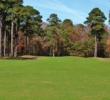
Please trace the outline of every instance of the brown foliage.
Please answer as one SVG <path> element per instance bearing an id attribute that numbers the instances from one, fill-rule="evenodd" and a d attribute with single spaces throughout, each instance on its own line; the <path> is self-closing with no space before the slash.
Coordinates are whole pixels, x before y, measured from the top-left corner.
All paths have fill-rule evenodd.
<path id="1" fill-rule="evenodd" d="M 81 41 L 81 36 L 80 36 L 77 34 L 71 34 L 69 35 L 71 40 L 75 42 L 80 41 Z"/>
<path id="2" fill-rule="evenodd" d="M 108 53 L 110 53 L 110 40 L 107 40 L 106 43 L 106 50 L 104 50 Z"/>

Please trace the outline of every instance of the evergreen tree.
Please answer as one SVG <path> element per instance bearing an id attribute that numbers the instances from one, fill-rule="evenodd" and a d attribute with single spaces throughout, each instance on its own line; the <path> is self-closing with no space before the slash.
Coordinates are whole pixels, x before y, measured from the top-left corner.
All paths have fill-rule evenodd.
<path id="1" fill-rule="evenodd" d="M 103 12 L 98 8 L 94 8 L 89 14 L 88 18 L 87 16 L 85 23 L 84 21 L 85 24 L 90 24 L 91 26 L 90 33 L 95 35 L 95 40 L 94 53 L 94 57 L 97 57 L 97 48 L 98 42 L 101 38 L 101 33 L 102 35 L 105 31 L 104 28 L 104 22 L 106 19 L 106 18 Z"/>
<path id="2" fill-rule="evenodd" d="M 49 24 L 45 30 L 46 32 L 46 38 L 48 42 L 48 43 L 50 46 L 50 56 L 52 52 L 53 58 L 55 55 L 55 51 L 57 44 L 56 36 L 58 36 L 57 29 L 58 29 L 60 24 L 61 24 L 61 20 L 58 18 L 57 14 L 51 14 L 49 18 L 47 20 Z"/>

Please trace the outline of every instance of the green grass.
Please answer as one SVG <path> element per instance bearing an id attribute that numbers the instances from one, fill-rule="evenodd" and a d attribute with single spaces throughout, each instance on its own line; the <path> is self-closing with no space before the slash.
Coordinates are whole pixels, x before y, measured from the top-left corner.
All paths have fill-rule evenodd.
<path id="1" fill-rule="evenodd" d="M 50 57 L 43 57 L 42 59 L 36 60 L 0 60 L 0 100 L 110 100 L 110 62 L 108 61 L 101 60 L 96 58 L 85 58 L 65 57 L 58 57 L 54 58 Z"/>

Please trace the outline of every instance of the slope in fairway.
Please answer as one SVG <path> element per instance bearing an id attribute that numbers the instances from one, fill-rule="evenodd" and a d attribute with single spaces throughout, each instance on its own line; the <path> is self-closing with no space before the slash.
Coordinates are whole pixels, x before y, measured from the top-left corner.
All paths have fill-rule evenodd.
<path id="1" fill-rule="evenodd" d="M 0 60 L 0 100 L 110 100 L 110 62 L 101 61 L 94 58 L 84 58 L 64 57 L 54 57 L 56 58 L 48 57 L 44 57 L 43 59 L 37 60 Z"/>

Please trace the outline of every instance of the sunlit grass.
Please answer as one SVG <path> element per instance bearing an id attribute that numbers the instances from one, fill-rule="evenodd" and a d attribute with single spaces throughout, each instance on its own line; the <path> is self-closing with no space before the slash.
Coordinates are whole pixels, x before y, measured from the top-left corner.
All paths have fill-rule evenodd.
<path id="1" fill-rule="evenodd" d="M 42 57 L 41 59 L 35 60 L 0 60 L 0 100 L 110 100 L 110 62 L 103 61 L 96 58 L 87 58 L 67 57 L 54 57 L 56 58 L 50 57 Z"/>

